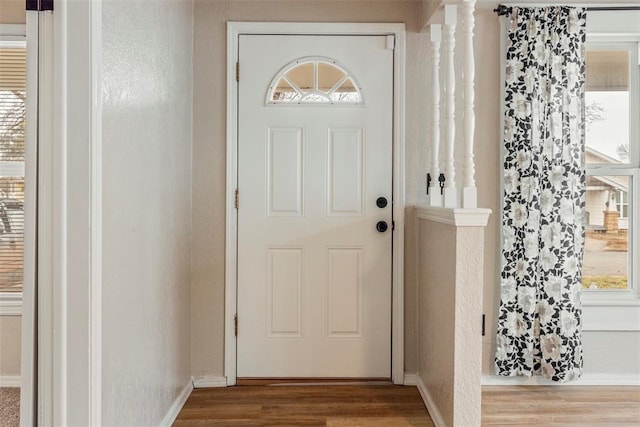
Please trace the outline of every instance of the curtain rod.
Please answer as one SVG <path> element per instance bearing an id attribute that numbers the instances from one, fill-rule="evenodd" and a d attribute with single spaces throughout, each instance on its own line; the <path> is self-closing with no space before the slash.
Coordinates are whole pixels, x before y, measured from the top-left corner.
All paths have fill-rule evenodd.
<path id="1" fill-rule="evenodd" d="M 630 6 L 608 7 L 586 7 L 586 11 L 633 11 L 640 10 L 640 6 Z M 498 16 L 502 16 L 510 14 L 513 8 L 508 6 L 503 5 L 499 5 L 494 11 Z"/>

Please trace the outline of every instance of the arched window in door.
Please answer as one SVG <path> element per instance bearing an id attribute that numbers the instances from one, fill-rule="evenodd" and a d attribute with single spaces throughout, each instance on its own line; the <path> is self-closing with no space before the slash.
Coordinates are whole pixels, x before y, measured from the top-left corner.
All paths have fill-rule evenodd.
<path id="1" fill-rule="evenodd" d="M 333 59 L 326 57 L 303 57 L 295 60 L 283 67 L 271 82 L 267 94 L 267 104 L 311 104 L 315 105 L 322 104 L 364 105 L 363 97 L 359 86 L 351 73 Z"/>

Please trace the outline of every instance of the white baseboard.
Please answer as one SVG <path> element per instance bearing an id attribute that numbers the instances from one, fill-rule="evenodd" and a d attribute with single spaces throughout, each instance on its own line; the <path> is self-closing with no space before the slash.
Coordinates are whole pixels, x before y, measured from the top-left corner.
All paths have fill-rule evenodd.
<path id="1" fill-rule="evenodd" d="M 447 426 L 442 417 L 434 401 L 421 378 L 417 375 L 415 375 L 417 387 L 428 411 L 430 416 L 433 423 L 436 427 L 447 427 Z"/>
<path id="2" fill-rule="evenodd" d="M 537 376 L 531 377 L 506 377 L 494 375 L 482 375 L 482 385 L 487 386 L 532 385 L 577 386 L 640 386 L 640 375 L 636 374 L 583 374 L 578 380 L 561 383 L 557 383 Z"/>
<path id="3" fill-rule="evenodd" d="M 227 382 L 226 377 L 218 376 L 204 375 L 206 376 L 192 377 L 193 387 L 196 388 L 201 388 L 222 387 L 227 387 Z"/>
<path id="4" fill-rule="evenodd" d="M 190 381 L 183 389 L 179 395 L 169 409 L 169 410 L 160 424 L 160 426 L 165 427 L 171 427 L 176 419 L 191 393 L 193 389 L 193 385 Z"/>
<path id="5" fill-rule="evenodd" d="M 0 387 L 21 387 L 21 377 L 19 376 L 0 376 Z"/>
<path id="6" fill-rule="evenodd" d="M 404 380 L 403 384 L 407 386 L 417 386 L 418 374 L 416 373 L 411 373 L 405 372 L 404 376 Z"/>

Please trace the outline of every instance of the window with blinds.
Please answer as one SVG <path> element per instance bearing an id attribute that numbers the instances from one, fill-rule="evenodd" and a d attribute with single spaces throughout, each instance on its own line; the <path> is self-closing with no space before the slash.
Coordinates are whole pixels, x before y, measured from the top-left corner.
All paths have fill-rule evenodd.
<path id="1" fill-rule="evenodd" d="M 24 42 L 0 42 L 0 292 L 21 292 L 23 281 L 24 204 L 25 135 L 26 57 L 26 46 Z"/>

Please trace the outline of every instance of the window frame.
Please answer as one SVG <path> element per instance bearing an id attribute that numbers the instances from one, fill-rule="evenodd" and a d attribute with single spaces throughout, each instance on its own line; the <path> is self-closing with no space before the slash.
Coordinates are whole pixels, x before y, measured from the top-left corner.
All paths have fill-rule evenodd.
<path id="1" fill-rule="evenodd" d="M 583 304 L 588 311 L 590 307 L 600 307 L 613 303 L 617 306 L 622 305 L 640 306 L 639 296 L 640 292 L 640 266 L 637 259 L 640 254 L 640 225 L 637 220 L 640 204 L 640 124 L 637 118 L 640 114 L 640 35 L 627 35 L 594 34 L 587 33 L 586 50 L 624 50 L 629 52 L 629 162 L 619 164 L 605 164 L 595 163 L 585 164 L 585 171 L 587 176 L 629 176 L 630 191 L 627 197 L 628 207 L 628 227 L 629 233 L 627 267 L 628 288 L 623 290 L 595 290 L 583 289 Z"/>
<path id="2" fill-rule="evenodd" d="M 616 201 L 617 209 L 619 213 L 619 219 L 629 219 L 630 217 L 629 213 L 631 208 L 629 202 L 629 192 L 624 193 L 621 189 L 616 192 Z M 626 206 L 626 211 L 625 209 Z"/>
<path id="3" fill-rule="evenodd" d="M 27 42 L 26 25 L 22 24 L 0 24 L 0 46 L 5 47 L 26 47 Z M 21 316 L 23 309 L 23 291 L 17 292 L 4 292 L 0 291 L 0 316 Z M 17 162 L 22 170 L 24 176 L 25 162 Z"/>
<path id="4" fill-rule="evenodd" d="M 336 60 L 332 58 L 323 56 L 305 56 L 293 60 L 283 66 L 273 78 L 268 87 L 265 99 L 265 105 L 271 107 L 289 107 L 293 106 L 312 107 L 365 107 L 365 100 L 362 88 L 352 72 Z M 360 98 L 360 101 L 354 102 L 348 102 L 332 101 L 328 98 L 326 102 L 307 102 L 303 99 L 291 102 L 273 101 L 273 95 L 281 79 L 286 78 L 288 72 L 300 66 L 310 63 L 313 64 L 315 85 L 317 86 L 317 72 L 319 63 L 324 63 L 333 66 L 344 73 L 341 83 L 351 80 Z M 303 91 L 293 82 L 286 80 L 300 95 Z M 335 87 L 326 94 L 329 95 L 341 86 L 336 83 Z M 308 94 L 301 96 L 303 97 L 313 93 L 309 92 Z"/>
<path id="5" fill-rule="evenodd" d="M 638 169 L 640 161 L 640 125 L 637 120 L 640 115 L 640 46 L 640 29 L 637 24 L 640 19 L 640 11 L 594 11 L 588 13 L 586 42 L 588 47 L 595 44 L 599 46 L 629 44 L 636 44 L 637 48 L 633 50 L 630 62 L 630 140 L 630 163 L 626 165 L 588 165 L 587 172 L 602 174 L 621 174 L 622 170 L 628 170 L 631 177 L 631 201 L 636 206 L 630 207 L 629 227 L 630 231 L 629 244 L 631 253 L 640 254 L 640 173 Z M 632 291 L 621 292 L 601 291 L 583 292 L 583 331 L 640 331 L 640 301 L 638 294 L 640 287 L 640 272 L 638 259 L 629 258 L 629 277 Z"/>
<path id="6" fill-rule="evenodd" d="M 582 297 L 583 316 L 582 331 L 615 331 L 636 332 L 640 331 L 640 298 L 627 291 L 624 295 L 605 291 L 594 291 Z M 589 11 L 587 19 L 587 43 L 598 42 L 621 43 L 640 43 L 640 30 L 637 24 L 640 19 L 640 11 Z M 500 113 L 498 118 L 499 130 L 504 128 L 504 104 L 507 20 L 501 20 L 501 59 L 500 78 L 502 83 L 500 89 Z M 640 229 L 640 173 L 636 172 L 632 180 L 632 200 L 636 201 L 636 211 L 630 212 L 636 223 L 629 222 L 629 226 Z M 640 93 L 631 93 L 630 103 L 632 103 L 630 114 L 636 114 L 632 118 L 640 117 Z M 501 260 L 502 254 L 503 229 L 498 225 L 496 252 L 497 260 Z M 640 230 L 635 230 L 630 240 L 636 253 L 640 256 Z M 500 143 L 500 170 L 503 171 L 504 146 Z M 603 164 L 600 169 L 603 174 L 621 174 L 619 169 L 606 171 Z M 640 128 L 630 135 L 630 144 L 634 136 L 636 141 L 640 141 Z M 504 193 L 504 184 L 501 178 L 498 184 L 501 201 Z M 638 260 L 634 260 L 634 272 L 640 273 Z M 636 274 L 636 289 L 640 289 L 640 274 Z M 502 201 L 497 208 L 501 219 L 503 212 Z M 639 156 L 640 146 L 629 154 Z M 497 268 L 497 280 L 499 285 L 501 272 Z M 637 63 L 633 65 L 640 67 Z"/>

